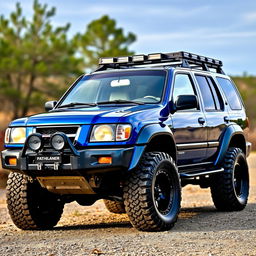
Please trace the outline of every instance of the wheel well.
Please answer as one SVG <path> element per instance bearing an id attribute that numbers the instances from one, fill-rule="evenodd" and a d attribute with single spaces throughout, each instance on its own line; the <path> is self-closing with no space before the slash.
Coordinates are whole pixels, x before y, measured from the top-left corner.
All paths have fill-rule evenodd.
<path id="1" fill-rule="evenodd" d="M 235 147 L 240 148 L 246 155 L 246 142 L 244 136 L 241 134 L 236 134 L 238 135 L 234 135 L 231 139 L 230 144 L 229 142 L 229 147 Z"/>
<path id="2" fill-rule="evenodd" d="M 177 152 L 176 149 L 175 143 L 173 139 L 170 135 L 158 135 L 154 137 L 153 137 L 150 141 L 146 148 L 145 152 L 155 151 L 168 153 L 173 159 L 176 163 L 177 158 L 176 153 Z"/>

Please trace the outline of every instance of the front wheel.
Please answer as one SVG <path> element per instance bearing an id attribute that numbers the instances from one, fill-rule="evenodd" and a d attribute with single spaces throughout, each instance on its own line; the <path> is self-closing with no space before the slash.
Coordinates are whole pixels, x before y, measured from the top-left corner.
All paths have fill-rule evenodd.
<path id="1" fill-rule="evenodd" d="M 177 220 L 180 209 L 181 197 L 181 188 L 179 176 L 177 168 L 172 158 L 168 154 L 161 152 L 149 152 L 144 154 L 138 167 L 133 173 L 131 173 L 124 186 L 124 202 L 126 211 L 133 226 L 139 230 L 144 231 L 158 231 L 169 230 Z"/>
<path id="2" fill-rule="evenodd" d="M 10 173 L 7 183 L 7 204 L 10 215 L 15 225 L 19 228 L 24 230 L 43 229 L 51 229 L 56 225 L 60 218 L 63 211 L 64 203 L 58 199 L 57 195 L 49 192 L 45 189 L 41 187 L 37 181 L 30 182 L 27 176 L 17 173 Z"/>
<path id="3" fill-rule="evenodd" d="M 218 210 L 227 211 L 239 211 L 244 209 L 247 203 L 249 192 L 249 178 L 248 167 L 247 163 L 246 158 L 243 152 L 240 148 L 231 147 L 227 152 L 224 159 L 224 165 L 223 163 L 224 172 L 214 175 L 212 180 L 211 191 L 213 201 L 215 206 Z"/>

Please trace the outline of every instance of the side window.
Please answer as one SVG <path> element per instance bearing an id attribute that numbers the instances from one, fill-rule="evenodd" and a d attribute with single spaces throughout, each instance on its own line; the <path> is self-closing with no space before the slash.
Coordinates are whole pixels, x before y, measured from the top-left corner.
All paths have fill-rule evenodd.
<path id="1" fill-rule="evenodd" d="M 217 80 L 223 90 L 224 93 L 232 110 L 240 110 L 242 109 L 242 105 L 240 99 L 240 98 L 236 89 L 230 80 L 223 78 L 217 77 Z"/>
<path id="2" fill-rule="evenodd" d="M 181 95 L 195 95 L 195 92 L 189 75 L 187 74 L 176 74 L 174 84 L 173 95 L 173 99 L 174 103 L 176 101 L 178 96 Z"/>
<path id="3" fill-rule="evenodd" d="M 208 77 L 207 75 L 207 80 L 213 94 L 214 99 L 216 107 L 216 110 L 223 110 L 224 108 L 224 103 L 222 97 L 218 88 L 215 82 L 212 77 Z"/>
<path id="4" fill-rule="evenodd" d="M 197 75 L 195 76 L 199 86 L 202 96 L 205 109 L 206 110 L 220 110 L 221 108 L 220 102 L 215 88 L 214 89 L 213 79 L 212 81 L 210 77 L 203 76 L 201 75 Z"/>

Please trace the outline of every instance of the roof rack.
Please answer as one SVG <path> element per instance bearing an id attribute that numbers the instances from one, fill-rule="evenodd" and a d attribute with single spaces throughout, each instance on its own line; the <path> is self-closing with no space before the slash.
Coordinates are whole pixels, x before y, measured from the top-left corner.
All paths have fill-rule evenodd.
<path id="1" fill-rule="evenodd" d="M 99 68 L 95 71 L 100 71 L 105 70 L 110 68 L 113 69 L 117 69 L 128 68 L 141 65 L 145 65 L 158 64 L 162 66 L 173 65 L 188 68 L 197 68 L 195 69 L 201 68 L 202 70 L 209 71 L 210 68 L 215 69 L 217 73 L 225 74 L 222 69 L 223 64 L 222 61 L 215 59 L 183 51 L 178 52 L 166 53 L 154 53 L 146 55 L 142 54 L 140 55 L 117 57 L 104 57 L 99 59 Z"/>

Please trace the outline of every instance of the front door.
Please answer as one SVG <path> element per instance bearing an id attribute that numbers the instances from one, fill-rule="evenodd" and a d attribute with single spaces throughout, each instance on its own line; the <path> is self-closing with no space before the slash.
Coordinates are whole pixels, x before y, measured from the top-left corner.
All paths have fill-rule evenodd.
<path id="1" fill-rule="evenodd" d="M 187 168 L 192 168 L 198 164 L 204 162 L 206 158 L 207 142 L 207 137 L 206 120 L 200 103 L 197 109 L 184 110 L 176 111 L 172 116 L 173 126 L 172 128 L 177 147 L 177 163 L 180 169 Z M 198 92 L 194 84 L 190 73 L 177 73 L 176 72 L 173 87 L 172 99 L 174 103 L 179 95 L 196 95 L 198 96 Z M 200 102 L 200 97 L 197 98 Z"/>

